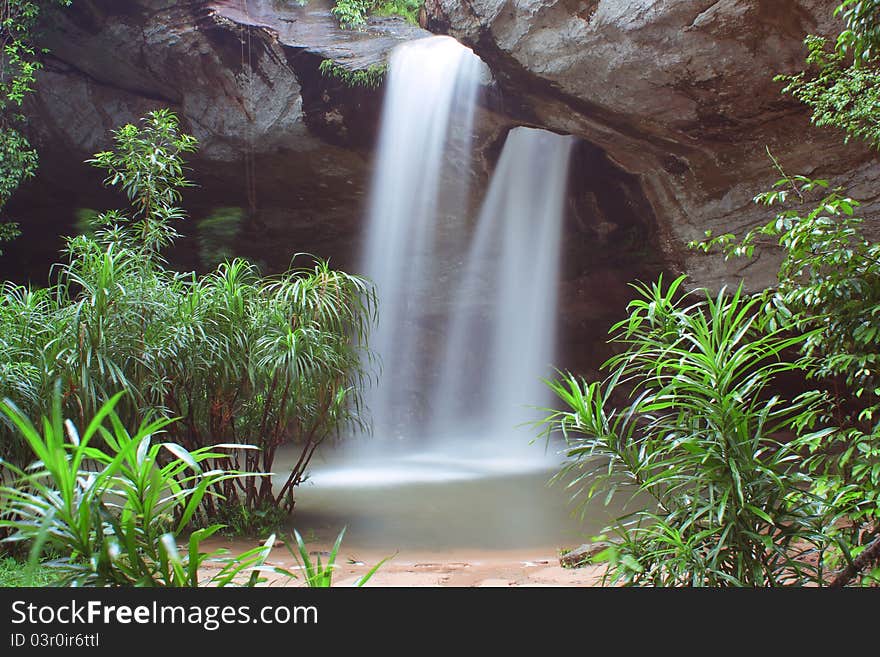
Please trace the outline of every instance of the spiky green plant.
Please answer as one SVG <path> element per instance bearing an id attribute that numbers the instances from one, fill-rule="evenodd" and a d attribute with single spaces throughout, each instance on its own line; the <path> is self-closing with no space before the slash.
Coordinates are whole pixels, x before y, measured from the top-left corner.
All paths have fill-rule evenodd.
<path id="1" fill-rule="evenodd" d="M 296 551 L 286 542 L 287 548 L 296 560 L 300 568 L 305 574 L 306 586 L 314 588 L 328 588 L 332 586 L 333 571 L 337 568 L 336 560 L 346 530 L 345 526 L 339 533 L 327 558 L 326 564 L 322 562 L 321 556 L 317 555 L 316 559 L 312 560 L 305 542 L 297 530 L 292 531 L 296 544 Z M 372 578 L 381 566 L 392 557 L 388 556 L 381 560 L 355 582 L 355 586 L 362 587 Z"/>
<path id="2" fill-rule="evenodd" d="M 566 407 L 545 419 L 548 430 L 560 429 L 568 439 L 570 462 L 566 470 L 576 495 L 586 502 L 601 492 L 606 500 L 628 489 L 637 508 L 608 529 L 618 541 L 601 556 L 611 563 L 607 575 L 612 581 L 636 584 L 706 586 L 766 586 L 823 582 L 823 554 L 828 542 L 821 502 L 804 489 L 810 481 L 799 469 L 798 445 L 789 443 L 796 432 L 806 433 L 821 406 L 818 392 L 785 399 L 774 387 L 779 376 L 801 368 L 785 355 L 806 339 L 769 328 L 759 310 L 763 300 L 744 295 L 741 287 L 732 292 L 680 294 L 683 276 L 669 285 L 636 286 L 638 296 L 629 306 L 629 317 L 613 329 L 623 351 L 603 365 L 610 375 L 604 382 L 586 382 L 569 375 L 550 385 Z"/>
<path id="3" fill-rule="evenodd" d="M 0 487 L 1 526 L 11 530 L 6 542 L 25 542 L 29 547 L 32 568 L 46 548 L 63 556 L 47 563 L 60 585 L 193 587 L 203 585 L 257 584 L 275 536 L 264 545 L 230 560 L 221 552 L 201 553 L 199 544 L 221 528 L 215 525 L 194 531 L 187 537 L 188 547 L 182 555 L 176 545 L 202 500 L 218 481 L 245 476 L 228 470 L 206 470 L 203 465 L 243 446 L 219 445 L 189 451 L 177 444 L 158 440 L 171 421 L 163 419 L 143 423 L 135 434 L 129 433 L 114 409 L 124 393 L 119 393 L 103 404 L 81 435 L 72 421 L 63 420 L 60 394 L 55 395 L 51 416 L 43 418 L 40 430 L 9 400 L 0 403 L 0 410 L 22 435 L 37 460 L 25 470 L 8 463 L 1 464 L 16 477 L 13 484 Z M 214 576 L 207 576 L 199 569 L 209 561 L 220 562 L 222 567 Z"/>
<path id="4" fill-rule="evenodd" d="M 108 171 L 108 184 L 121 187 L 134 205 L 129 213 L 111 212 L 98 216 L 93 232 L 68 239 L 64 262 L 54 268 L 54 285 L 41 292 L 6 284 L 0 302 L 0 393 L 9 397 L 31 417 L 46 415 L 54 381 L 61 380 L 63 411 L 83 426 L 118 389 L 129 391 L 114 408 L 127 431 L 136 432 L 145 416 L 176 416 L 182 419 L 166 428 L 174 441 L 192 452 L 218 442 L 254 445 L 260 449 L 233 456 L 232 469 L 272 474 L 277 448 L 288 442 L 301 451 L 278 491 L 269 477 L 215 481 L 230 508 L 293 510 L 295 487 L 302 481 L 316 448 L 346 425 L 363 423 L 361 392 L 368 375 L 367 334 L 375 319 L 376 301 L 371 285 L 363 279 L 331 268 L 327 262 L 297 254 L 288 272 L 264 278 L 253 264 L 240 259 L 225 261 L 203 277 L 166 268 L 161 249 L 177 235 L 175 224 L 183 218 L 177 186 L 186 185 L 182 155 L 195 147 L 192 139 L 180 134 L 175 116 L 167 112 L 154 112 L 138 127 L 130 125 L 116 131 L 117 150 L 98 154 L 91 162 Z M 8 423 L 0 424 L 0 444 L 6 457 L 26 454 L 19 433 Z M 203 524 L 219 514 L 212 497 L 205 496 L 198 518 Z"/>

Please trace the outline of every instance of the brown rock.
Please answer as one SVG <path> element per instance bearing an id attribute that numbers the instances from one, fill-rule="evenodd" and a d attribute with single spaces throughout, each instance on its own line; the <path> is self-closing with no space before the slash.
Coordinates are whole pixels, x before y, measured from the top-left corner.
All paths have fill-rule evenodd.
<path id="1" fill-rule="evenodd" d="M 340 30 L 330 11 L 331 0 L 310 0 L 304 7 L 268 0 L 239 0 L 127 0 L 78 0 L 71 7 L 48 12 L 41 30 L 41 44 L 51 50 L 27 108 L 30 136 L 40 153 L 41 168 L 38 178 L 24 187 L 9 209 L 26 230 L 4 267 L 24 269 L 32 262 L 42 272 L 61 244 L 45 238 L 69 230 L 76 207 L 109 208 L 125 205 L 119 194 L 101 191 L 101 174 L 82 163 L 88 157 L 111 146 L 111 130 L 138 119 L 152 109 L 168 106 L 180 116 L 183 129 L 199 138 L 200 150 L 189 161 L 197 187 L 187 191 L 184 201 L 196 221 L 221 206 L 243 206 L 250 222 L 244 252 L 276 270 L 287 267 L 293 252 L 305 251 L 332 258 L 337 266 L 354 267 L 382 95 L 381 90 L 350 86 L 319 71 L 322 60 L 330 59 L 351 72 L 383 64 L 392 48 L 403 41 L 430 35 L 400 18 L 373 18 L 365 31 Z M 174 259 L 185 267 L 198 265 L 185 242 Z M 196 231 L 191 224 L 181 229 L 190 236 Z M 33 253 L 45 244 L 45 256 Z"/>
<path id="2" fill-rule="evenodd" d="M 560 566 L 567 568 L 577 568 L 590 565 L 592 558 L 611 546 L 613 544 L 603 541 L 600 541 L 592 543 L 588 543 L 560 555 L 559 560 Z"/>
<path id="3" fill-rule="evenodd" d="M 782 94 L 773 75 L 801 70 L 806 52 L 802 42 L 807 33 L 831 34 L 841 28 L 831 14 L 835 3 L 817 0 L 546 0 L 427 0 L 428 29 L 450 33 L 469 45 L 490 65 L 499 83 L 507 112 L 522 121 L 578 135 L 603 149 L 615 164 L 637 177 L 655 213 L 666 258 L 679 262 L 699 283 L 716 284 L 746 276 L 755 287 L 772 281 L 776 262 L 769 256 L 741 271 L 744 261 L 722 264 L 720 259 L 684 252 L 687 241 L 702 238 L 705 230 L 740 233 L 772 216 L 750 200 L 778 179 L 764 150 L 768 146 L 790 173 L 816 174 L 855 189 L 870 215 L 878 210 L 877 182 L 880 172 L 875 154 L 857 145 L 844 146 L 840 133 L 810 127 L 808 110 Z"/>

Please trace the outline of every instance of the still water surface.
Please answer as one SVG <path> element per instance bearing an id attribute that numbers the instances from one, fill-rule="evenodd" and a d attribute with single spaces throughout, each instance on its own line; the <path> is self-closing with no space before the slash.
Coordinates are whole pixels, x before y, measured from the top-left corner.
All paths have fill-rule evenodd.
<path id="1" fill-rule="evenodd" d="M 414 452 L 391 453 L 382 458 L 338 450 L 315 455 L 309 480 L 299 487 L 293 525 L 302 533 L 312 531 L 331 536 L 347 525 L 345 544 L 371 548 L 410 550 L 449 550 L 454 549 L 507 550 L 570 547 L 589 541 L 615 516 L 621 514 L 621 506 L 603 507 L 600 498 L 593 501 L 582 519 L 563 481 L 548 483 L 558 469 L 559 459 L 536 444 L 531 458 L 504 459 L 457 446 Z M 293 452 L 280 454 L 275 471 L 281 473 Z"/>

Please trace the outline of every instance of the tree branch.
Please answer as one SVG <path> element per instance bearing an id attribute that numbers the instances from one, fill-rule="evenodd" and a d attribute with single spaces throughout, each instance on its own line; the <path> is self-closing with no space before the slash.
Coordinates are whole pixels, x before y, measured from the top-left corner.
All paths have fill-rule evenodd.
<path id="1" fill-rule="evenodd" d="M 829 586 L 829 588 L 841 588 L 845 586 L 857 576 L 863 570 L 873 562 L 880 560 L 880 536 L 878 536 L 845 568 L 839 572 Z"/>

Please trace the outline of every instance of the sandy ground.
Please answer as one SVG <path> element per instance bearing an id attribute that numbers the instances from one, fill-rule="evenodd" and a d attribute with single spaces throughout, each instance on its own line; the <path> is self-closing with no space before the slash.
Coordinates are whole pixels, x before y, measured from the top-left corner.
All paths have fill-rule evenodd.
<path id="1" fill-rule="evenodd" d="M 520 586 L 571 587 L 600 585 L 601 567 L 590 567 L 575 569 L 562 568 L 553 549 L 534 549 L 519 551 L 496 551 L 454 550 L 441 552 L 421 551 L 380 552 L 375 549 L 343 544 L 337 559 L 337 567 L 334 577 L 334 586 L 351 586 L 373 566 L 386 556 L 393 555 L 374 575 L 365 586 L 396 587 L 503 587 Z M 266 563 L 297 573 L 298 565 L 285 546 L 277 544 Z M 225 547 L 235 554 L 256 546 L 256 541 L 241 539 L 217 539 L 202 546 L 209 549 Z M 308 544 L 313 559 L 319 554 L 326 563 L 330 543 L 319 540 Z M 271 576 L 269 586 L 303 586 L 302 578 L 293 580 Z"/>

